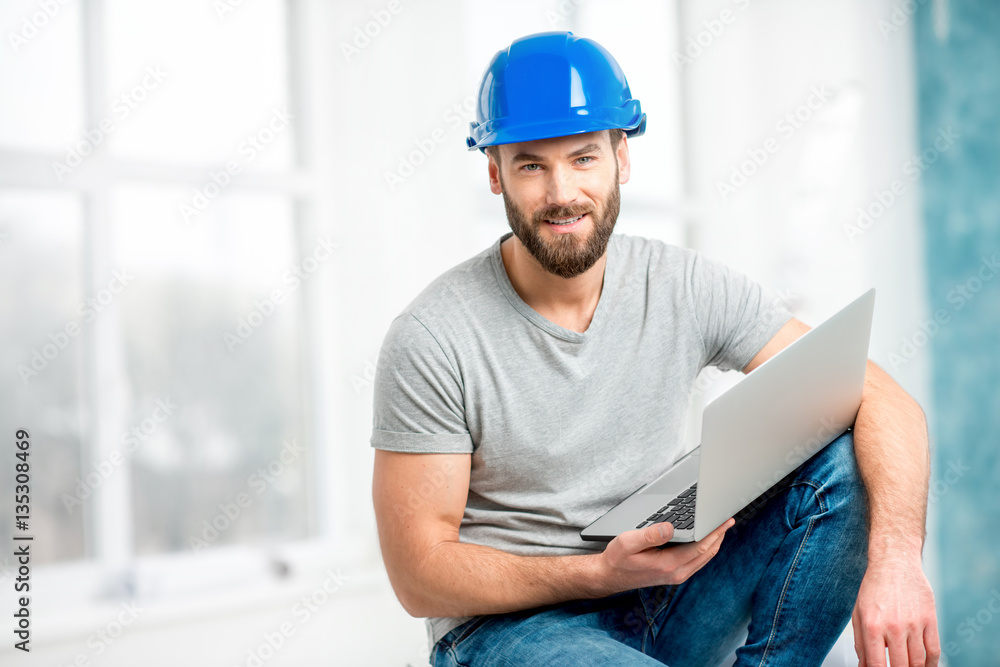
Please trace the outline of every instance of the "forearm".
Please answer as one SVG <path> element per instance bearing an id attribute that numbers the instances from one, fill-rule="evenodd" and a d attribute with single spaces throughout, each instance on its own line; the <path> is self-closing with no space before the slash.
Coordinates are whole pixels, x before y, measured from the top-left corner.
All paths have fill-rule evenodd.
<path id="1" fill-rule="evenodd" d="M 408 582 L 409 598 L 408 611 L 415 616 L 429 617 L 444 616 L 461 616 L 510 612 L 577 599 L 591 599 L 613 594 L 610 586 L 599 574 L 599 554 L 559 556 L 519 556 L 488 547 L 454 541 L 445 541 L 438 544 L 411 572 L 412 578 Z"/>
<path id="2" fill-rule="evenodd" d="M 923 412 L 917 403 L 879 367 L 869 361 L 862 403 L 855 424 L 855 451 L 859 469 L 869 497 L 869 562 L 896 561 L 919 562 L 925 535 L 927 498 L 930 464 L 926 424 Z"/>

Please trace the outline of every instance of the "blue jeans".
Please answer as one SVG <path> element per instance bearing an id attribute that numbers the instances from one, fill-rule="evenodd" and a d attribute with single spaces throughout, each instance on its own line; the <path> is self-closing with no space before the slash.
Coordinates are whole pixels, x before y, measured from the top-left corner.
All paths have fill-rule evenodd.
<path id="1" fill-rule="evenodd" d="M 741 516 L 727 532 L 717 555 L 684 583 L 631 590 L 600 599 L 573 601 L 509 613 L 477 616 L 444 636 L 434 648 L 430 659 L 434 666 L 496 666 L 669 665 L 673 667 L 716 666 L 735 649 L 738 666 L 820 666 L 849 621 L 867 562 L 867 502 L 853 450 L 853 431 L 848 430 L 777 484 L 769 498 Z"/>

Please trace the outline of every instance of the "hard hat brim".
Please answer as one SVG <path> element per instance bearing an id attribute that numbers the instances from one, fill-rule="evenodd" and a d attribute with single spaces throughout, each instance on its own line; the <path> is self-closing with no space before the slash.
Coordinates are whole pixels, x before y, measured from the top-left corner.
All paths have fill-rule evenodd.
<path id="1" fill-rule="evenodd" d="M 528 124 L 515 122 L 509 124 L 505 118 L 480 124 L 470 123 L 471 135 L 467 139 L 468 150 L 483 149 L 487 146 L 517 143 L 613 129 L 622 129 L 628 137 L 639 136 L 645 131 L 646 115 L 638 109 L 636 104 L 635 114 L 626 122 L 622 122 L 623 109 L 597 110 L 582 109 L 578 117 L 545 122 Z"/>

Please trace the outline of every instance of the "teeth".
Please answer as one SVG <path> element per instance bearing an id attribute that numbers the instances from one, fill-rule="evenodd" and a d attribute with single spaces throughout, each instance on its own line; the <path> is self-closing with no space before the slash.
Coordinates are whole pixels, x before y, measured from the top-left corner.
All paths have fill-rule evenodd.
<path id="1" fill-rule="evenodd" d="M 583 217 L 581 214 L 580 216 L 560 222 L 553 220 L 548 220 L 549 223 L 555 225 L 564 225 L 571 224 L 575 222 Z"/>

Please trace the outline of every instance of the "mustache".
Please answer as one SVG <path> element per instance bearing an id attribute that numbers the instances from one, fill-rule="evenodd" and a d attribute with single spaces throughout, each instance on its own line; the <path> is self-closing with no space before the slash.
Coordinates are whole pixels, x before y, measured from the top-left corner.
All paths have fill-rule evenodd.
<path id="1" fill-rule="evenodd" d="M 591 208 L 581 207 L 572 208 L 564 207 L 552 207 L 538 212 L 533 216 L 534 222 L 539 223 L 546 220 L 580 216 L 592 212 Z"/>

